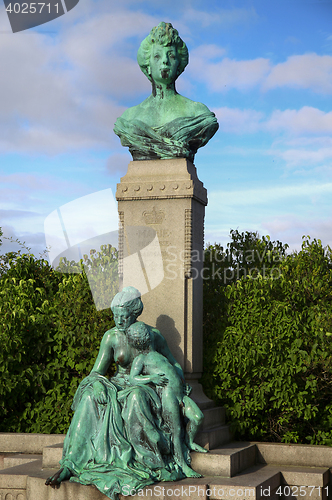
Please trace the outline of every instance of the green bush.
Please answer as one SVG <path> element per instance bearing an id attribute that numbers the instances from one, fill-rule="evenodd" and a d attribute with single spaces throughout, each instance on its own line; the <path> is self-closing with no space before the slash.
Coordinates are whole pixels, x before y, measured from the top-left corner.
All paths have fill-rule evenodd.
<path id="1" fill-rule="evenodd" d="M 230 284 L 222 283 L 219 290 L 222 318 L 214 313 L 215 323 L 211 324 L 209 316 L 205 313 L 205 328 L 208 334 L 205 339 L 205 366 L 203 382 L 206 391 L 213 399 L 226 406 L 229 418 L 237 437 L 244 439 L 322 444 L 332 444 L 332 406 L 331 401 L 332 377 L 332 347 L 331 343 L 332 327 L 332 257 L 330 248 L 324 249 L 319 240 L 305 239 L 300 252 L 282 256 L 278 264 L 279 272 L 263 278 L 262 274 L 244 277 Z"/>
<path id="2" fill-rule="evenodd" d="M 275 268 L 286 256 L 287 244 L 283 245 L 280 241 L 271 241 L 269 236 L 260 238 L 258 233 L 248 232 L 239 233 L 236 229 L 230 231 L 231 240 L 225 249 L 219 244 L 209 245 L 205 248 L 204 271 L 203 318 L 204 338 L 204 362 L 207 370 L 213 361 L 216 345 L 222 333 L 228 325 L 228 300 L 226 296 L 227 285 L 234 284 L 240 279 L 251 275 L 256 277 L 259 270 L 264 277 L 274 276 Z M 208 385 L 208 380 L 204 376 L 204 383 Z"/>
<path id="3" fill-rule="evenodd" d="M 45 395 L 35 403 L 27 403 L 23 418 L 31 432 L 54 433 L 65 433 L 69 426 L 72 415 L 70 408 L 76 390 L 81 380 L 90 373 L 98 353 L 100 343 L 104 332 L 114 325 L 112 313 L 109 309 L 97 311 L 93 302 L 88 282 L 85 273 L 79 274 L 64 275 L 54 298 L 51 312 L 54 323 L 54 335 L 50 353 L 51 357 L 47 364 L 46 369 L 49 379 L 48 389 Z"/>
<path id="4" fill-rule="evenodd" d="M 1 385 L 0 390 L 0 431 L 25 432 L 58 433 L 66 432 L 71 419 L 70 407 L 74 393 L 79 383 L 90 371 L 95 360 L 103 333 L 114 325 L 111 309 L 96 311 L 86 274 L 64 274 L 53 270 L 45 259 L 36 259 L 33 255 L 13 252 L 2 257 L 0 264 L 0 340 L 2 347 L 0 354 Z"/>

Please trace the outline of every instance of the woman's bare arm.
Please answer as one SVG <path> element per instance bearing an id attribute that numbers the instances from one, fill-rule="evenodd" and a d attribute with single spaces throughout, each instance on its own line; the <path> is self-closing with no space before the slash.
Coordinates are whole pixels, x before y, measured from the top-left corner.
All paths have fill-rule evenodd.
<path id="1" fill-rule="evenodd" d="M 91 373 L 96 372 L 101 375 L 105 376 L 110 365 L 113 360 L 114 355 L 113 350 L 113 335 L 112 330 L 108 330 L 104 335 L 102 340 L 97 358 L 92 370 Z"/>

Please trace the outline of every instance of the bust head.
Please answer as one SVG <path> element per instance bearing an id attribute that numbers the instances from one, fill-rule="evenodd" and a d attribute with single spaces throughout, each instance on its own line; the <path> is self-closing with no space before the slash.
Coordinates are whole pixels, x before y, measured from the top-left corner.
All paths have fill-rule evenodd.
<path id="1" fill-rule="evenodd" d="M 153 80 L 151 63 L 158 52 L 162 53 L 162 48 L 168 48 L 171 59 L 176 58 L 176 68 L 174 72 L 173 81 L 183 72 L 188 63 L 188 59 L 189 59 L 187 46 L 179 36 L 177 30 L 173 28 L 172 24 L 161 22 L 160 24 L 152 29 L 150 33 L 142 42 L 138 51 L 137 60 L 142 71 L 152 83 Z"/>

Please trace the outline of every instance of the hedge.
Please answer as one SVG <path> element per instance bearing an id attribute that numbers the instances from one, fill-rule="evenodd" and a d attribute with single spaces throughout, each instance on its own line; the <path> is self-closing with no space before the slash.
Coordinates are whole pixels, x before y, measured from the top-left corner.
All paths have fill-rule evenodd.
<path id="1" fill-rule="evenodd" d="M 300 252 L 285 256 L 278 261 L 278 273 L 263 277 L 262 273 L 244 277 L 230 284 L 220 284 L 219 289 L 219 313 L 213 310 L 213 323 L 209 314 L 209 308 L 205 309 L 205 334 L 204 375 L 202 381 L 206 391 L 217 403 L 225 406 L 236 437 L 242 439 L 318 444 L 332 444 L 332 406 L 331 401 L 332 379 L 332 257 L 331 248 L 324 249 L 320 241 L 305 238 Z"/>

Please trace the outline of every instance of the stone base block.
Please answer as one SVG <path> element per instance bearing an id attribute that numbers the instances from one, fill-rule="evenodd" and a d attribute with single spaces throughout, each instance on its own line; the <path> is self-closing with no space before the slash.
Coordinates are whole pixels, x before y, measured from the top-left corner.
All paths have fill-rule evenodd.
<path id="1" fill-rule="evenodd" d="M 0 488 L 0 500 L 27 500 L 26 494 L 26 490 L 20 489 L 4 489 Z"/>
<path id="2" fill-rule="evenodd" d="M 196 452 L 191 454 L 192 460 L 192 468 L 204 476 L 221 476 L 232 477 L 255 464 L 256 452 L 256 446 L 249 443 L 231 443 L 218 449 L 211 451 L 207 454 L 197 453 Z"/>
<path id="3" fill-rule="evenodd" d="M 205 478 L 209 486 L 210 491 L 209 500 L 224 500 L 228 499 L 247 500 L 251 499 L 256 500 L 265 498 L 269 500 L 274 497 L 276 491 L 280 484 L 281 479 L 280 472 L 273 470 L 263 466 L 253 466 L 244 473 L 232 478 L 208 477 Z"/>
<path id="4" fill-rule="evenodd" d="M 294 466 L 319 467 L 332 467 L 332 447 L 326 446 L 305 445 L 297 444 L 271 443 L 252 443 L 257 445 L 257 462 L 264 464 L 280 464 Z"/>
<path id="5" fill-rule="evenodd" d="M 49 446 L 44 448 L 43 452 L 42 463 L 44 468 L 55 468 L 59 467 L 59 461 L 60 461 L 62 457 L 63 447 L 63 443 L 59 443 L 61 444 L 57 444 Z"/>
<path id="6" fill-rule="evenodd" d="M 65 435 L 57 434 L 46 434 L 12 433 L 0 433 L 0 451 L 3 452 L 15 453 L 16 452 L 27 454 L 42 454 L 44 446 L 51 446 L 49 445 L 60 443 L 64 441 Z"/>
<path id="7" fill-rule="evenodd" d="M 230 442 L 232 439 L 232 434 L 230 430 L 229 425 L 221 425 L 223 426 L 218 426 L 214 428 L 198 432 L 195 439 L 195 442 L 207 449 L 210 450 L 217 448 L 226 443 Z"/>
<path id="8" fill-rule="evenodd" d="M 109 500 L 108 498 L 93 486 L 83 486 L 79 484 L 68 481 L 63 482 L 57 490 L 45 485 L 45 479 L 55 471 L 45 469 L 43 477 L 29 477 L 27 483 L 26 500 Z"/>

